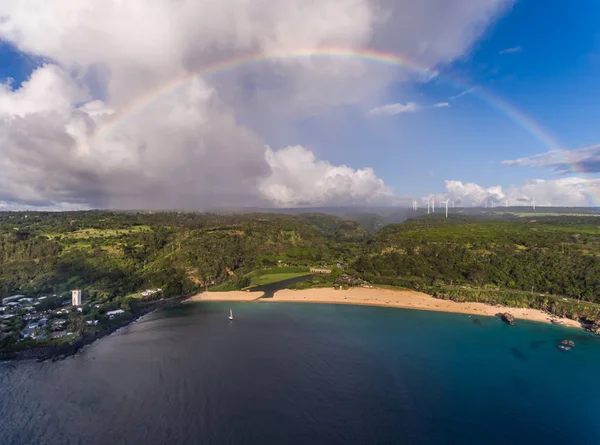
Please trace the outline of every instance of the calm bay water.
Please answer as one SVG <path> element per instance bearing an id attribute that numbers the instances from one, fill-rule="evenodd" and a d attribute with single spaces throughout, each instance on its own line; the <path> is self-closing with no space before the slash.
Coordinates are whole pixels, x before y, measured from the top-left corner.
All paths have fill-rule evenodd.
<path id="1" fill-rule="evenodd" d="M 145 319 L 84 349 L 78 356 L 56 363 L 21 363 L 0 365 L 0 444 L 376 444 L 600 444 L 600 430 L 597 402 L 600 398 L 600 341 L 579 331 L 522 321 L 512 328 L 496 319 L 386 308 L 282 303 L 198 303 L 156 312 Z M 556 349 L 556 342 L 564 338 L 574 339 L 578 347 L 567 354 Z M 235 322 L 227 321 L 229 307 L 234 310 Z"/>

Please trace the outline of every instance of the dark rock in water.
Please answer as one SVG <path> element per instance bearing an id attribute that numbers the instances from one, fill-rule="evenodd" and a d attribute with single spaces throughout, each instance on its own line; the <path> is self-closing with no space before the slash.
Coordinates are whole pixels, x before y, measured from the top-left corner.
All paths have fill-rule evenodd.
<path id="1" fill-rule="evenodd" d="M 571 340 L 563 339 L 565 340 L 561 340 L 557 347 L 561 350 L 565 351 L 569 351 L 573 349 L 575 347 L 575 343 Z"/>
<path id="2" fill-rule="evenodd" d="M 597 335 L 600 335 L 600 323 L 596 322 L 589 327 L 589 331 Z"/>
<path id="3" fill-rule="evenodd" d="M 503 313 L 498 315 L 501 319 L 507 323 L 512 326 L 514 326 L 514 316 L 511 314 L 507 312 Z"/>

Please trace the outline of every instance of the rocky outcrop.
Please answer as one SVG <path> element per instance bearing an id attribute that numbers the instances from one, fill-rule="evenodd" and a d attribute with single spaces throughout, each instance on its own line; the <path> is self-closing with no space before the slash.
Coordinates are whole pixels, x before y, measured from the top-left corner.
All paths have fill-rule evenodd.
<path id="1" fill-rule="evenodd" d="M 566 351 L 570 351 L 571 350 L 575 347 L 575 343 L 571 340 L 563 339 L 565 340 L 561 340 L 557 346 L 560 350 Z"/>
<path id="2" fill-rule="evenodd" d="M 600 335 L 600 324 L 599 322 L 595 322 L 589 327 L 589 331 L 597 335 Z"/>
<path id="3" fill-rule="evenodd" d="M 499 314 L 497 314 L 499 317 L 500 318 L 507 323 L 512 326 L 514 326 L 515 322 L 514 321 L 515 319 L 513 315 L 507 312 Z"/>

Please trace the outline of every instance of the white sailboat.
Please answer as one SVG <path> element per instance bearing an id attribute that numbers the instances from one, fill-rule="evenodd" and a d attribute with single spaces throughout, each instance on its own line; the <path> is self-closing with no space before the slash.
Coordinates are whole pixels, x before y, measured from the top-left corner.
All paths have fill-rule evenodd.
<path id="1" fill-rule="evenodd" d="M 230 319 L 228 320 L 233 320 L 233 313 L 231 309 L 230 308 L 230 313 L 228 318 Z"/>

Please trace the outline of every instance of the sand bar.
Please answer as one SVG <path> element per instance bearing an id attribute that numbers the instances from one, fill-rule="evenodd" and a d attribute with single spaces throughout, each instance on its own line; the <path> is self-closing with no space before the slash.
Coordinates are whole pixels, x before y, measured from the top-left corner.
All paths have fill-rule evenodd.
<path id="1" fill-rule="evenodd" d="M 264 292 L 228 291 L 230 292 L 205 292 L 199 293 L 184 301 L 186 302 L 209 301 L 252 301 L 256 300 L 260 298 L 264 295 Z"/>
<path id="2" fill-rule="evenodd" d="M 351 288 L 347 290 L 336 290 L 329 288 L 316 288 L 301 290 L 290 290 L 286 289 L 275 292 L 274 298 L 258 300 L 262 302 L 298 302 L 344 304 L 367 305 L 447 312 L 469 314 L 485 316 L 493 316 L 501 312 L 509 312 L 517 319 L 528 320 L 532 321 L 550 323 L 553 318 L 559 321 L 563 326 L 576 327 L 581 327 L 580 323 L 574 320 L 554 317 L 540 310 L 497 306 L 493 306 L 482 303 L 469 302 L 461 303 L 448 300 L 441 300 L 420 292 L 413 291 L 393 290 L 377 288 Z"/>

